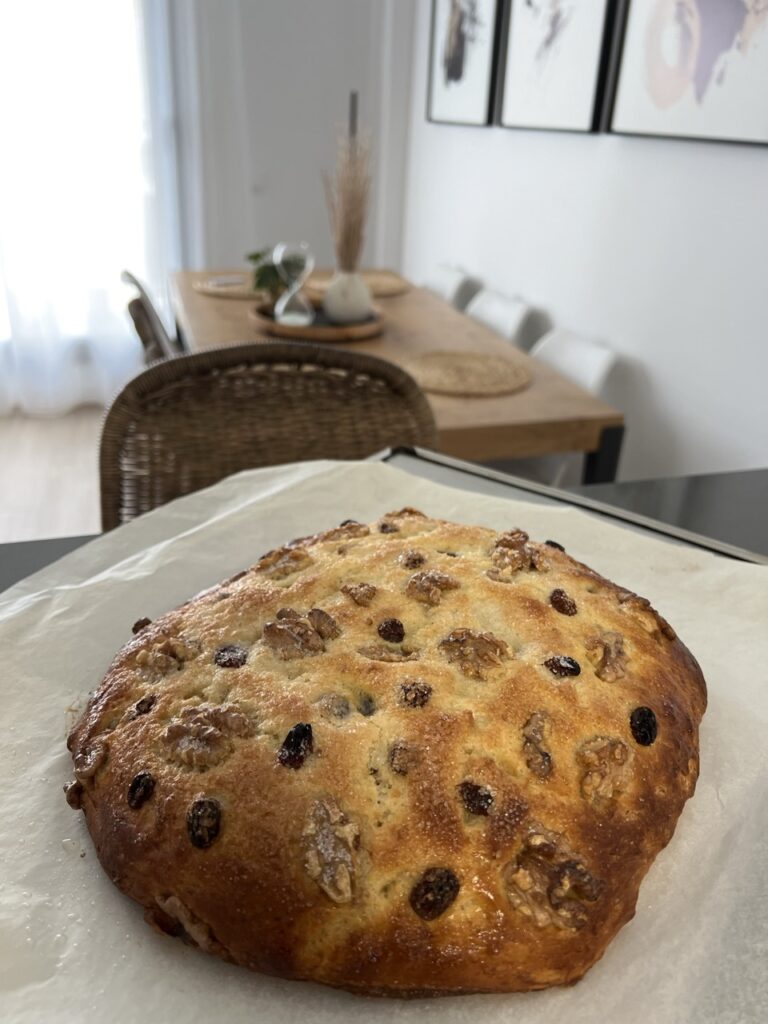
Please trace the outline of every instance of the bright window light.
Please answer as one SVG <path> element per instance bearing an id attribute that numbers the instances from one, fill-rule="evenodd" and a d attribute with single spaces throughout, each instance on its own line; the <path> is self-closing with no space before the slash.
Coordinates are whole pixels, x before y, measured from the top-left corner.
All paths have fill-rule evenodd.
<path id="1" fill-rule="evenodd" d="M 55 323 L 58 336 L 88 335 L 107 311 L 124 309 L 125 294 L 118 277 L 125 265 L 140 270 L 147 265 L 145 215 L 151 191 L 151 176 L 145 172 L 148 138 L 145 123 L 139 8 L 132 0 L 79 0 L 75 4 L 54 0 L 25 0 L 0 4 L 0 149 L 0 280 L 13 298 L 8 310 L 0 300 L 0 332 L 18 323 L 44 334 L 47 322 Z"/>

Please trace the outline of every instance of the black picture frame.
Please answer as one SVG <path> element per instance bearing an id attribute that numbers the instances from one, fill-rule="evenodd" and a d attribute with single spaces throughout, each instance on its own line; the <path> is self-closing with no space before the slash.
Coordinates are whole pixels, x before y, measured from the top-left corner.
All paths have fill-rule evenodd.
<path id="1" fill-rule="evenodd" d="M 551 131 L 560 133 L 580 135 L 591 134 L 607 130 L 606 105 L 615 80 L 616 42 L 625 0 L 607 0 L 604 15 L 590 126 L 585 129 L 545 125 L 516 125 L 503 123 L 503 109 L 510 26 L 514 4 L 524 0 L 504 0 L 499 29 L 499 51 L 496 81 L 497 85 L 494 99 L 493 124 L 508 131 Z"/>
<path id="2" fill-rule="evenodd" d="M 488 101 L 484 121 L 471 121 L 440 118 L 433 116 L 433 78 L 436 46 L 437 14 L 438 0 L 431 0 L 429 51 L 426 108 L 426 119 L 428 123 L 479 128 L 487 127 L 492 124 L 495 108 L 499 60 L 500 29 L 503 0 L 492 0 L 494 6 L 493 19 L 493 28 L 489 72 Z"/>
<path id="3" fill-rule="evenodd" d="M 711 136 L 713 135 L 678 134 L 663 132 L 633 131 L 617 129 L 614 124 L 618 94 L 632 0 L 618 0 L 618 10 L 614 32 L 613 52 L 611 57 L 604 105 L 602 130 L 619 138 L 651 139 L 675 142 L 698 143 L 763 147 L 768 145 L 768 136 L 765 140 Z"/>

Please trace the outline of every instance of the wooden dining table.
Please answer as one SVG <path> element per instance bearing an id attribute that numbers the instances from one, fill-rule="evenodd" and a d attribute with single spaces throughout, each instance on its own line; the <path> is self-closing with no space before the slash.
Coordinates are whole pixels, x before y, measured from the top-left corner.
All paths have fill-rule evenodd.
<path id="1" fill-rule="evenodd" d="M 524 361 L 532 377 L 529 387 L 512 394 L 476 397 L 426 393 L 437 423 L 440 451 L 455 458 L 486 462 L 572 451 L 585 452 L 584 483 L 610 482 L 615 479 L 624 431 L 624 415 L 547 365 L 514 349 L 514 358 Z M 510 355 L 510 342 L 423 288 L 411 287 L 400 295 L 375 300 L 384 318 L 384 329 L 379 337 L 339 345 L 368 353 L 401 365 L 422 354 L 435 350 Z M 239 271 L 179 271 L 170 276 L 170 297 L 180 339 L 186 350 L 192 353 L 218 346 L 272 340 L 251 316 L 254 300 L 206 295 L 197 287 L 216 274 L 233 274 Z"/>

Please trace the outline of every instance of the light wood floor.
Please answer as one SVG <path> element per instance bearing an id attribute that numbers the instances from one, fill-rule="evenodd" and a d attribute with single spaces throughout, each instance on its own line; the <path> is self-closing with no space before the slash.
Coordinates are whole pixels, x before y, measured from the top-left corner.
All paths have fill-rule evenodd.
<path id="1" fill-rule="evenodd" d="M 95 533 L 100 532 L 98 469 L 98 449 L 103 409 L 86 407 L 63 416 L 47 419 L 16 415 L 0 418 L 0 543 L 12 541 Z"/>

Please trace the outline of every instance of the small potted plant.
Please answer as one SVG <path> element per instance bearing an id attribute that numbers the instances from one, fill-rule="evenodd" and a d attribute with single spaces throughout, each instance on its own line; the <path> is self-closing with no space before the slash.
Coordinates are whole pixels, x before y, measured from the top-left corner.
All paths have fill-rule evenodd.
<path id="1" fill-rule="evenodd" d="M 252 284 L 254 291 L 263 292 L 268 299 L 269 304 L 273 308 L 275 303 L 285 289 L 285 284 L 272 258 L 273 247 L 271 246 L 249 253 L 246 258 L 252 265 Z"/>
<path id="2" fill-rule="evenodd" d="M 253 266 L 252 286 L 255 291 L 260 291 L 266 294 L 270 308 L 274 311 L 274 305 L 286 289 L 287 285 L 274 260 L 275 247 L 270 246 L 248 254 L 246 258 Z M 295 277 L 303 270 L 303 262 L 299 257 L 294 268 L 290 266 L 291 255 L 283 256 L 283 266 L 290 272 L 295 271 Z"/>

